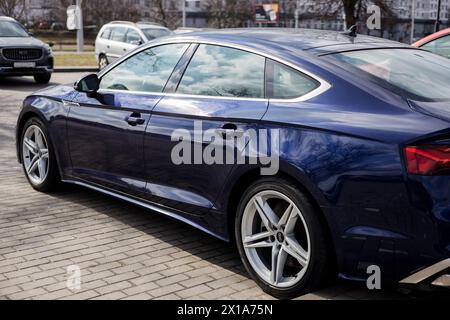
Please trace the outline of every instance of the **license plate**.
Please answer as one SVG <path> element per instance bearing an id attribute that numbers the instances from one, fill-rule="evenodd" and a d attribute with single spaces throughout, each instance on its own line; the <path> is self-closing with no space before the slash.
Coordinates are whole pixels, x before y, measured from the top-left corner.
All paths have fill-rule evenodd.
<path id="1" fill-rule="evenodd" d="M 14 62 L 14 68 L 35 68 L 36 64 L 35 62 Z"/>

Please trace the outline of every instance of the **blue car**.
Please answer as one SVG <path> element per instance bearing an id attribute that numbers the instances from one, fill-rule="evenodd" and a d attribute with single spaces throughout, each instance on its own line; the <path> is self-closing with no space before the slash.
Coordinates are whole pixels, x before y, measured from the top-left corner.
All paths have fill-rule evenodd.
<path id="1" fill-rule="evenodd" d="M 277 297 L 288 298 L 320 288 L 338 276 L 351 280 L 399 284 L 421 288 L 444 288 L 450 285 L 450 61 L 422 50 L 391 41 L 348 33 L 311 30 L 239 29 L 193 33 L 156 40 L 139 47 L 97 74 L 88 75 L 73 86 L 54 86 L 35 93 L 25 99 L 17 124 L 17 154 L 31 187 L 44 192 L 54 190 L 60 182 L 77 184 L 180 220 L 225 241 L 235 242 L 248 273 L 265 291 Z"/>

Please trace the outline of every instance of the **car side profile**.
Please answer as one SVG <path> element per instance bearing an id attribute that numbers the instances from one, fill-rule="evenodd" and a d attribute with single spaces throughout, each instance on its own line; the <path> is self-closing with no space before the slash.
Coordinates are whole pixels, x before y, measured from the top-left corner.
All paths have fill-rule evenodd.
<path id="1" fill-rule="evenodd" d="M 441 30 L 426 37 L 417 41 L 411 45 L 437 54 L 446 58 L 450 58 L 450 28 L 446 28 L 448 29 Z"/>
<path id="2" fill-rule="evenodd" d="M 172 36 L 147 43 L 103 69 L 78 81 L 74 86 L 55 86 L 36 92 L 25 99 L 17 123 L 17 156 L 32 187 L 43 192 L 54 190 L 59 182 L 72 183 L 124 200 L 184 222 L 220 239 L 235 242 L 245 268 L 262 289 L 278 298 L 288 298 L 318 289 L 336 277 L 366 282 L 371 265 L 379 267 L 382 281 L 416 287 L 449 288 L 450 248 L 450 61 L 428 52 L 384 39 L 326 31 L 295 29 L 233 29 Z M 262 137 L 268 138 L 266 148 L 277 164 L 275 172 L 263 173 L 264 162 L 252 161 L 255 155 L 244 150 L 260 152 Z M 216 147 L 214 155 L 229 156 L 232 161 L 197 161 L 196 155 L 207 154 L 213 143 Z M 259 133 L 240 144 L 233 143 L 248 132 Z M 180 152 L 179 146 L 186 141 L 187 148 Z M 209 131 L 214 138 L 199 133 Z"/>
<path id="3" fill-rule="evenodd" d="M 95 55 L 100 69 L 104 68 L 111 62 L 131 51 L 138 46 L 146 42 L 153 40 L 157 38 L 171 35 L 173 33 L 169 29 L 160 25 L 148 22 L 136 23 L 124 21 L 112 21 L 101 28 L 97 36 L 95 43 Z"/>
<path id="4" fill-rule="evenodd" d="M 53 70 L 53 54 L 50 46 L 35 38 L 19 23 L 12 18 L 8 17 L 0 16 L 0 77 L 19 76 L 33 76 L 37 83 L 45 84 L 50 81 Z"/>

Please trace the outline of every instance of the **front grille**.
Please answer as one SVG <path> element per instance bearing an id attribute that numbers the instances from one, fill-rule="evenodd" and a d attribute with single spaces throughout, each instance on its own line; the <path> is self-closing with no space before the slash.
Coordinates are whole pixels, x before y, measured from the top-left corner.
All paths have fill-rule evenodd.
<path id="1" fill-rule="evenodd" d="M 5 58 L 10 60 L 19 61 L 24 61 L 37 60 L 41 58 L 42 54 L 42 49 L 34 48 L 7 48 L 2 50 L 2 53 Z"/>

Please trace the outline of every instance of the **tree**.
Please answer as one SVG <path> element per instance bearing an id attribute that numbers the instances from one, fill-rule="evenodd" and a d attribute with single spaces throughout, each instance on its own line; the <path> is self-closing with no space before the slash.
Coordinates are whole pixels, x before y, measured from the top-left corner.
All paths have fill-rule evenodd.
<path id="1" fill-rule="evenodd" d="M 169 28 L 174 29 L 178 27 L 180 23 L 180 17 L 178 9 L 175 5 L 174 1 L 170 1 L 170 2 L 162 0 L 154 0 L 150 2 L 151 8 L 150 16 L 151 20 L 155 22 L 165 26 Z"/>
<path id="2" fill-rule="evenodd" d="M 6 16 L 11 17 L 17 20 L 20 20 L 23 16 L 26 8 L 25 1 L 26 0 L 0 0 L 0 13 Z"/>
<path id="3" fill-rule="evenodd" d="M 325 12 L 332 15 L 336 15 L 343 10 L 345 14 L 345 20 L 347 27 L 357 24 L 360 19 L 366 14 L 368 6 L 374 4 L 380 7 L 382 15 L 386 18 L 390 18 L 395 16 L 392 10 L 392 0 L 325 0 L 327 1 L 319 0 L 323 4 L 321 9 L 325 9 Z"/>
<path id="4" fill-rule="evenodd" d="M 244 26 L 245 22 L 252 18 L 253 9 L 250 1 L 240 0 L 207 0 L 206 2 L 205 9 L 207 13 L 208 20 L 208 24 L 210 27 L 221 28 L 225 28 L 240 27 Z"/>

